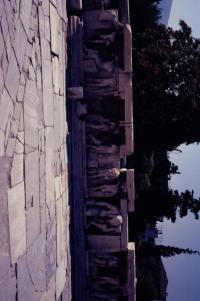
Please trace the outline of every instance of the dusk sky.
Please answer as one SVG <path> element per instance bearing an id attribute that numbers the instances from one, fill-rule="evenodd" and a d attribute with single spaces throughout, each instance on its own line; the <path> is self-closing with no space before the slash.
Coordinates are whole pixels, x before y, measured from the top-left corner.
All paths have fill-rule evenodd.
<path id="1" fill-rule="evenodd" d="M 169 283 L 168 290 L 169 295 L 166 301 L 196 301 L 200 300 L 200 285 L 199 281 L 200 269 L 200 257 L 198 256 L 180 255 L 163 260 L 167 271 Z M 178 165 L 181 175 L 174 175 L 170 183 L 171 188 L 181 191 L 185 191 L 187 189 L 194 190 L 196 197 L 200 197 L 200 145 L 183 145 L 179 148 L 184 152 L 181 153 L 173 152 L 170 157 L 171 161 Z M 182 219 L 177 219 L 177 223 L 173 224 L 171 222 L 165 221 L 163 225 L 163 244 L 168 245 L 174 245 L 180 247 L 187 248 L 200 249 L 200 241 L 199 237 L 200 221 L 195 220 L 191 214 L 187 217 Z M 200 20 L 199 16 L 200 12 L 200 0 L 173 0 L 171 12 L 168 25 L 174 28 L 178 27 L 179 20 L 183 19 L 192 27 L 193 35 L 200 38 Z"/>

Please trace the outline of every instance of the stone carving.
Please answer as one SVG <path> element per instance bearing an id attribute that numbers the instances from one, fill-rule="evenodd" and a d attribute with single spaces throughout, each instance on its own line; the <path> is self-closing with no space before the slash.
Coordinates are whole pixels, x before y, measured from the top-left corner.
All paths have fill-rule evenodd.
<path id="1" fill-rule="evenodd" d="M 118 208 L 110 203 L 103 201 L 96 201 L 92 200 L 87 202 L 86 206 L 87 226 L 89 228 L 93 226 L 105 233 L 120 233 L 121 229 L 121 225 L 123 221 L 123 219 Z"/>
<path id="2" fill-rule="evenodd" d="M 90 265 L 99 268 L 118 268 L 119 266 L 119 259 L 118 257 L 111 254 L 94 254 L 90 259 Z"/>

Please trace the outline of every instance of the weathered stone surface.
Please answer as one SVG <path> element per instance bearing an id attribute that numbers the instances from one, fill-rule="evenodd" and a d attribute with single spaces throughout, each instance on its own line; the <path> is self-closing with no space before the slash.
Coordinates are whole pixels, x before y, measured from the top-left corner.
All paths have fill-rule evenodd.
<path id="1" fill-rule="evenodd" d="M 9 186 L 9 177 L 10 173 L 11 165 L 10 159 L 5 157 L 0 157 L 0 189 L 1 193 L 0 210 L 0 254 L 8 254 L 9 252 L 9 223 L 8 214 L 7 195 L 7 190 Z"/>
<path id="2" fill-rule="evenodd" d="M 11 185 L 12 187 L 19 183 L 23 181 L 24 175 L 24 146 L 17 138 L 16 140 L 15 149 L 15 153 L 14 153 L 12 165 L 11 172 Z"/>
<path id="3" fill-rule="evenodd" d="M 88 235 L 88 245 L 89 249 L 94 251 L 103 250 L 108 253 L 116 252 L 120 252 L 121 248 L 120 236 L 104 235 Z"/>
<path id="4" fill-rule="evenodd" d="M 37 290 L 34 286 L 35 285 L 32 279 L 32 275 L 29 269 L 28 258 L 29 257 L 25 254 L 19 258 L 17 266 L 18 286 L 18 299 L 22 301 L 26 301 L 28 300 L 35 301 L 39 301 L 42 294 L 42 292 Z"/>
<path id="5" fill-rule="evenodd" d="M 71 281 L 68 281 L 68 276 L 67 279 L 66 284 L 62 292 L 62 301 L 68 301 L 72 299 L 71 290 Z"/>
<path id="6" fill-rule="evenodd" d="M 27 210 L 26 214 L 26 218 L 27 236 L 27 247 L 29 248 L 33 243 L 38 236 L 40 232 L 40 214 L 39 199 L 38 199 L 36 204 L 32 207 Z"/>
<path id="7" fill-rule="evenodd" d="M 64 288 L 66 280 L 66 264 L 64 260 L 58 265 L 58 266 L 56 270 L 56 297 L 57 301 L 60 296 Z"/>
<path id="8" fill-rule="evenodd" d="M 51 62 L 46 59 L 43 58 L 42 61 L 42 68 L 43 88 L 43 100 L 44 118 L 45 126 L 53 126 L 53 96 L 52 77 L 52 67 Z"/>
<path id="9" fill-rule="evenodd" d="M 56 222 L 57 221 L 53 220 L 47 225 L 47 255 L 46 262 L 47 280 L 47 285 L 49 285 L 49 283 L 56 271 Z"/>
<path id="10" fill-rule="evenodd" d="M 4 81 L 3 72 L 1 68 L 0 66 L 0 98 L 3 91 L 4 85 Z"/>
<path id="11" fill-rule="evenodd" d="M 50 6 L 49 8 L 50 5 L 49 0 L 43 0 L 42 3 L 42 9 L 45 16 L 49 16 L 50 10 Z"/>
<path id="12" fill-rule="evenodd" d="M 52 58 L 53 74 L 53 81 L 54 93 L 59 94 L 60 81 L 60 77 L 59 62 L 57 57 L 56 56 Z"/>
<path id="13" fill-rule="evenodd" d="M 11 301 L 15 300 L 16 292 L 16 278 L 14 268 L 10 266 L 10 257 L 7 255 L 4 254 L 0 255 L 0 296 L 2 301 Z"/>
<path id="14" fill-rule="evenodd" d="M 4 132 L 6 129 L 7 124 L 10 119 L 13 112 L 13 104 L 11 98 L 5 88 L 4 90 L 1 98 L 0 107 L 0 130 L 1 128 Z"/>
<path id="15" fill-rule="evenodd" d="M 49 16 L 45 16 L 44 20 L 45 34 L 45 38 L 49 43 L 51 41 L 50 26 L 50 21 Z"/>
<path id="16" fill-rule="evenodd" d="M 15 263 L 22 254 L 25 253 L 26 249 L 26 233 L 25 212 L 25 199 L 24 182 L 23 182 L 8 190 L 8 201 L 9 223 L 10 242 L 11 258 L 11 263 Z"/>
<path id="17" fill-rule="evenodd" d="M 52 278 L 49 283 L 47 290 L 42 296 L 40 300 L 41 301 L 50 301 L 50 300 L 54 301 L 55 299 L 56 292 L 55 281 L 55 277 L 52 277 Z M 71 299 L 66 300 L 68 301 Z"/>
<path id="18" fill-rule="evenodd" d="M 66 267 L 66 238 L 65 233 L 66 221 L 64 208 L 63 204 L 62 199 L 61 197 L 56 203 L 56 209 L 57 227 L 57 265 L 60 266 L 63 260 L 64 263 Z"/>
<path id="19" fill-rule="evenodd" d="M 55 218 L 55 205 L 54 186 L 54 179 L 53 166 L 54 162 L 53 145 L 53 128 L 49 127 L 48 126 L 45 130 L 45 135 L 46 143 L 45 148 L 46 158 L 45 162 L 46 180 L 46 194 L 47 214 L 47 221 Z"/>
<path id="20" fill-rule="evenodd" d="M 27 261 L 29 273 L 31 275 L 31 279 L 34 285 L 34 289 L 37 291 L 42 292 L 46 290 L 46 231 L 44 230 L 37 238 L 30 249 L 27 252 Z"/>
<path id="21" fill-rule="evenodd" d="M 25 29 L 27 35 L 28 37 L 29 31 L 30 20 L 31 14 L 32 0 L 22 0 L 20 3 L 20 18 L 23 25 Z"/>
<path id="22" fill-rule="evenodd" d="M 11 157 L 13 157 L 15 147 L 16 139 L 17 138 L 9 138 L 7 143 L 6 150 L 6 156 Z M 2 139 L 4 139 L 4 136 L 3 134 Z M 0 137 L 1 135 L 1 130 L 0 132 Z M 4 140 L 2 141 L 4 144 Z"/>
<path id="23" fill-rule="evenodd" d="M 26 185 L 25 190 L 26 188 L 26 208 L 28 209 L 31 207 L 33 207 L 38 204 L 39 196 L 39 156 L 37 151 L 25 155 L 25 169 Z"/>
<path id="24" fill-rule="evenodd" d="M 24 27 L 22 25 L 21 20 L 19 20 L 17 26 L 16 34 L 15 39 L 14 48 L 18 63 L 20 67 L 20 70 L 22 67 L 24 58 L 26 50 L 26 46 L 28 41 L 27 40 L 27 36 L 25 32 Z"/>
<path id="25" fill-rule="evenodd" d="M 51 53 L 50 42 L 45 38 L 41 38 L 41 49 L 42 57 L 47 59 L 47 60 L 51 61 Z M 43 65 L 42 69 L 43 68 L 45 68 L 45 63 L 41 65 Z"/>
<path id="26" fill-rule="evenodd" d="M 26 153 L 30 151 L 36 150 L 38 147 L 38 116 L 37 111 L 38 101 L 37 94 L 36 85 L 35 81 L 28 80 L 26 86 L 25 94 L 24 99 L 24 117 L 25 137 L 25 151 Z"/>
<path id="27" fill-rule="evenodd" d="M 20 76 L 20 72 L 18 67 L 15 55 L 13 51 L 12 51 L 11 55 L 11 59 L 9 63 L 8 69 L 5 81 L 6 88 L 7 88 L 9 93 L 12 98 L 13 101 L 15 101 L 17 93 Z"/>
<path id="28" fill-rule="evenodd" d="M 54 140 L 55 150 L 59 150 L 60 146 L 65 142 L 63 141 L 64 135 L 65 124 L 64 115 L 64 106 L 63 97 L 58 95 L 55 95 L 54 100 Z"/>
<path id="29" fill-rule="evenodd" d="M 4 156 L 5 154 L 5 145 L 4 142 L 5 144 L 4 137 L 4 133 L 1 129 L 0 131 L 0 157 Z"/>
<path id="30" fill-rule="evenodd" d="M 0 3 L 0 113 L 0 246 L 0 301 L 12 301 L 16 299 L 23 301 L 51 301 L 56 300 L 56 294 L 61 298 L 61 293 L 64 287 L 70 291 L 70 269 L 68 273 L 68 278 L 66 287 L 66 264 L 70 266 L 69 245 L 69 224 L 66 225 L 66 216 L 70 217 L 66 203 L 67 198 L 66 163 L 66 147 L 65 143 L 66 123 L 65 89 L 66 47 L 65 41 L 67 30 L 67 25 L 63 20 L 66 16 L 66 1 L 32 0 L 11 0 Z M 55 94 L 59 97 L 54 99 Z M 56 208 L 56 198 L 58 203 Z"/>
<path id="31" fill-rule="evenodd" d="M 59 41 L 58 37 L 59 31 L 59 20 L 57 11 L 55 7 L 50 3 L 50 17 L 51 35 L 51 48 L 53 53 L 58 55 L 59 53 L 58 44 L 59 46 Z"/>
<path id="32" fill-rule="evenodd" d="M 1 27 L 3 35 L 4 41 L 5 42 L 7 38 L 8 32 L 8 25 L 6 15 L 6 11 L 4 10 L 1 20 Z"/>
<path id="33" fill-rule="evenodd" d="M 4 48 L 4 41 L 3 36 L 0 30 L 0 41 L 1 45 L 0 52 L 0 61 L 2 59 Z"/>

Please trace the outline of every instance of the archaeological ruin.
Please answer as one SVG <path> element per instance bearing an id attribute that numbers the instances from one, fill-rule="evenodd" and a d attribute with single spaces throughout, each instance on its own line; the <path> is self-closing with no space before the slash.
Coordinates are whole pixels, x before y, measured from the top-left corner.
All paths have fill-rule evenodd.
<path id="1" fill-rule="evenodd" d="M 130 25 L 128 0 L 0 0 L 0 178 L 0 301 L 136 301 L 135 243 L 129 241 L 128 217 L 134 211 L 134 170 L 126 169 L 126 157 L 134 152 L 133 125 L 132 69 L 132 33 Z"/>

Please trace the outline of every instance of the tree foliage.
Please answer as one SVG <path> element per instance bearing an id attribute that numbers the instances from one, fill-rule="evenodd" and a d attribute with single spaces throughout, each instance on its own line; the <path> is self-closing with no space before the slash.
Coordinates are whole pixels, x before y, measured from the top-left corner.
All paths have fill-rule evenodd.
<path id="1" fill-rule="evenodd" d="M 135 1 L 130 1 L 130 7 L 131 23 L 133 24 L 134 32 L 134 33 L 143 31 L 147 28 L 151 28 L 155 27 L 160 17 L 160 10 L 158 6 L 160 0 L 133 0 Z"/>
<path id="2" fill-rule="evenodd" d="M 163 221 L 164 217 L 170 220 L 174 223 L 178 214 L 182 218 L 186 216 L 189 212 L 193 214 L 196 219 L 199 219 L 200 205 L 200 199 L 194 198 L 194 192 L 187 190 L 184 192 L 179 193 L 177 190 L 171 190 L 164 192 L 159 191 L 155 190 L 156 191 L 145 191 L 141 192 L 137 201 L 136 206 L 135 219 L 135 223 L 139 225 L 145 221 L 147 223 L 154 224 L 158 221 Z"/>
<path id="3" fill-rule="evenodd" d="M 200 140 L 200 47 L 200 39 L 192 37 L 192 33 L 191 29 L 184 21 L 180 21 L 180 29 L 174 30 L 163 25 L 157 25 L 156 27 L 147 29 L 143 32 L 137 33 L 134 39 L 133 62 L 134 60 L 134 92 L 136 136 L 136 140 L 141 139 L 146 147 L 158 147 L 170 150 L 185 142 L 189 143 Z"/>
<path id="4" fill-rule="evenodd" d="M 182 254 L 191 255 L 200 255 L 200 252 L 197 250 L 193 250 L 189 248 L 183 249 L 185 248 L 180 248 L 172 246 L 158 245 L 153 244 L 149 243 L 142 243 L 142 244 L 139 251 L 141 256 L 142 255 L 145 256 L 145 255 L 158 257 L 162 256 L 163 257 L 169 257 Z"/>

